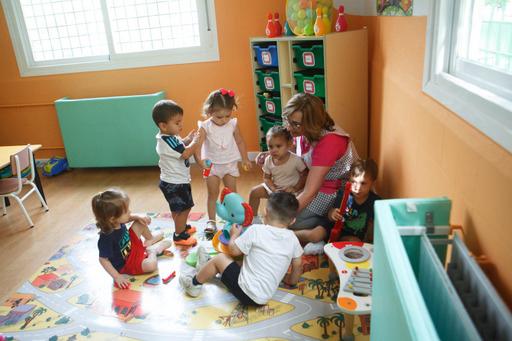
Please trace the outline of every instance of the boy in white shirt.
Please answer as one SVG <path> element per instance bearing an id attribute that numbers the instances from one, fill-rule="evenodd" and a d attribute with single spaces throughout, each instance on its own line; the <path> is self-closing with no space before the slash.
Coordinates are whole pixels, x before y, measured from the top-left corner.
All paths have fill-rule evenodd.
<path id="1" fill-rule="evenodd" d="M 168 203 L 171 211 L 171 214 L 175 224 L 175 231 L 173 237 L 174 244 L 190 246 L 198 242 L 189 235 L 195 231 L 195 229 L 186 224 L 189 212 L 194 205 L 192 197 L 190 182 L 190 166 L 189 159 L 199 146 L 198 142 L 199 136 L 195 131 L 191 131 L 188 136 L 182 139 L 179 135 L 183 127 L 183 109 L 173 101 L 169 100 L 161 100 L 155 104 L 152 114 L 153 119 L 155 123 L 159 128 L 159 132 L 156 136 L 157 141 L 156 150 L 159 156 L 159 166 L 161 170 L 159 187 Z"/>
<path id="2" fill-rule="evenodd" d="M 186 275 L 180 276 L 180 283 L 188 295 L 195 297 L 200 295 L 202 288 L 202 284 L 219 273 L 222 281 L 233 295 L 244 305 L 264 305 L 273 297 L 279 285 L 280 281 L 284 279 L 285 284 L 292 286 L 297 283 L 302 272 L 301 258 L 303 250 L 295 234 L 286 228 L 294 222 L 298 206 L 298 202 L 293 194 L 284 192 L 270 193 L 265 210 L 264 221 L 266 225 L 253 225 L 241 235 L 237 226 L 233 224 L 229 246 L 230 251 L 233 257 L 245 255 L 241 266 L 226 254 L 220 254 L 207 262 L 208 254 L 204 248 L 200 247 L 198 251 L 198 260 L 196 268 L 200 271 L 194 276 Z M 292 266 L 291 274 L 286 275 L 290 262 Z"/>

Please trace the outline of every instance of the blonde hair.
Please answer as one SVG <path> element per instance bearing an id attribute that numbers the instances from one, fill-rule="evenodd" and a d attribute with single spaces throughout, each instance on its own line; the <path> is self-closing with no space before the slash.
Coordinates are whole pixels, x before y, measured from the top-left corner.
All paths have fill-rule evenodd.
<path id="1" fill-rule="evenodd" d="M 228 110 L 232 111 L 238 108 L 237 99 L 232 91 L 230 92 L 224 89 L 220 89 L 211 92 L 208 96 L 203 105 L 203 116 L 207 117 L 213 113 L 220 110 Z M 223 95 L 223 91 L 225 92 Z"/>
<path id="2" fill-rule="evenodd" d="M 334 121 L 325 110 L 324 104 L 321 99 L 310 94 L 302 93 L 298 93 L 291 98 L 283 109 L 282 117 L 286 119 L 295 112 L 302 112 L 302 120 L 301 124 L 303 128 L 303 134 L 309 142 L 314 142 L 319 141 L 324 131 L 334 131 Z"/>
<path id="3" fill-rule="evenodd" d="M 96 219 L 96 224 L 103 234 L 110 234 L 115 226 L 111 221 L 113 219 L 117 219 L 127 211 L 129 207 L 129 199 L 126 193 L 119 189 L 112 188 L 97 194 L 92 198 L 92 209 Z"/>

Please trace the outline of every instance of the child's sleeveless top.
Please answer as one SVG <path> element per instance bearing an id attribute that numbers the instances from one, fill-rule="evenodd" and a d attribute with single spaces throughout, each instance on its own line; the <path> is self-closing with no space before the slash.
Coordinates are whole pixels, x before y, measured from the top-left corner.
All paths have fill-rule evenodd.
<path id="1" fill-rule="evenodd" d="M 229 122 L 222 126 L 218 126 L 210 119 L 198 122 L 199 127 L 204 129 L 206 133 L 206 137 L 201 150 L 201 159 L 210 159 L 213 164 L 224 164 L 241 160 L 241 156 L 233 134 L 237 124 L 237 119 L 233 118 Z"/>
<path id="2" fill-rule="evenodd" d="M 340 188 L 342 188 L 349 179 L 350 169 L 353 162 L 359 159 L 357 152 L 349 134 L 340 128 L 336 126 L 334 131 L 325 131 L 322 133 L 322 137 L 329 134 L 334 134 L 350 138 L 349 139 L 349 144 L 346 151 L 342 157 L 337 160 L 326 175 L 322 187 L 314 199 L 307 207 L 307 209 L 319 215 L 323 215 L 327 214 L 328 210 L 333 207 L 336 196 L 336 191 Z M 308 151 L 301 156 L 309 169 L 312 167 L 312 154 L 316 144 L 312 144 Z M 328 188 L 330 191 L 322 191 L 322 188 Z"/>

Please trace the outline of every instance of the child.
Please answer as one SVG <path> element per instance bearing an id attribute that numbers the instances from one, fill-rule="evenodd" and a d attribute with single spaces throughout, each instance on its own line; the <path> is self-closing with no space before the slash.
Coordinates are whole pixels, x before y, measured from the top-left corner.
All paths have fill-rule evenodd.
<path id="1" fill-rule="evenodd" d="M 199 123 L 199 128 L 200 144 L 202 144 L 201 155 L 195 154 L 195 160 L 205 160 L 207 159 L 211 161 L 211 171 L 206 179 L 208 191 L 207 206 L 209 219 L 204 232 L 213 233 L 216 231 L 216 203 L 219 193 L 220 181 L 222 180 L 225 186 L 236 192 L 236 179 L 239 175 L 238 161 L 242 159 L 242 165 L 244 169 L 249 169 L 251 165 L 247 155 L 246 146 L 241 134 L 237 123 L 237 119 L 232 117 L 233 111 L 238 108 L 236 101 L 234 92 L 232 90 L 221 89 L 211 92 L 205 101 L 203 107 L 203 114 L 207 119 Z M 197 161 L 205 168 L 204 161 Z"/>
<path id="2" fill-rule="evenodd" d="M 130 281 L 122 274 L 135 275 L 152 272 L 157 269 L 157 255 L 172 245 L 169 240 L 162 240 L 163 236 L 161 232 L 154 235 L 149 231 L 148 224 L 152 221 L 148 216 L 143 217 L 132 215 L 129 208 L 129 198 L 122 190 L 110 189 L 97 194 L 92 199 L 92 209 L 96 219 L 96 225 L 100 230 L 98 243 L 99 255 L 99 261 L 107 273 L 112 277 L 119 288 L 124 289 L 129 287 Z M 128 231 L 126 223 L 134 221 Z M 143 243 L 141 239 L 142 235 L 145 239 Z"/>
<path id="3" fill-rule="evenodd" d="M 264 182 L 251 190 L 249 198 L 249 202 L 255 216 L 255 222 L 257 222 L 259 217 L 257 217 L 259 207 L 260 199 L 268 197 L 271 192 L 282 191 L 293 193 L 300 192 L 303 188 L 306 180 L 307 172 L 306 166 L 301 158 L 289 150 L 292 145 L 292 137 L 289 131 L 283 126 L 275 126 L 268 130 L 266 136 L 269 153 L 264 162 L 262 167 L 264 175 Z"/>
<path id="4" fill-rule="evenodd" d="M 350 172 L 351 192 L 348 198 L 347 205 L 345 212 L 340 212 L 340 207 L 343 195 L 343 189 L 340 189 L 337 194 L 334 206 L 328 212 L 328 220 L 323 224 L 311 230 L 303 230 L 295 232 L 298 238 L 303 242 L 314 242 L 305 246 L 305 253 L 318 253 L 320 246 L 323 250 L 323 241 L 329 238 L 330 231 L 336 221 L 343 218 L 344 222 L 343 229 L 340 238 L 343 241 L 358 241 L 373 242 L 373 234 L 374 202 L 381 199 L 372 189 L 377 178 L 378 172 L 378 167 L 373 159 L 355 161 L 352 166 Z"/>
<path id="5" fill-rule="evenodd" d="M 190 182 L 190 166 L 189 159 L 199 146 L 198 141 L 199 137 L 194 131 L 190 132 L 188 136 L 183 139 L 178 135 L 182 131 L 183 119 L 183 109 L 174 102 L 170 100 L 161 100 L 155 104 L 152 114 L 153 120 L 160 130 L 156 136 L 157 141 L 156 150 L 159 156 L 159 166 L 161 170 L 159 187 L 168 203 L 170 208 L 171 214 L 175 224 L 175 231 L 173 237 L 173 241 L 178 245 L 193 245 L 197 241 L 189 235 L 195 231 L 195 229 L 186 224 L 189 212 L 194 205 L 192 197 Z"/>
<path id="6" fill-rule="evenodd" d="M 208 257 L 205 249 L 200 247 L 198 251 L 198 263 L 196 267 L 200 271 L 194 276 L 180 276 L 180 283 L 188 295 L 195 297 L 200 295 L 202 288 L 202 284 L 217 274 L 221 274 L 221 280 L 235 297 L 244 305 L 264 305 L 273 297 L 282 278 L 287 285 L 294 286 L 298 281 L 302 270 L 301 261 L 303 251 L 294 233 L 286 228 L 295 220 L 298 205 L 298 201 L 293 194 L 284 192 L 270 193 L 265 210 L 264 220 L 267 225 L 252 225 L 241 236 L 237 226 L 232 226 L 229 249 L 233 257 L 245 255 L 241 266 L 226 254 L 220 254 L 204 264 Z M 292 268 L 291 273 L 284 278 L 291 262 Z"/>

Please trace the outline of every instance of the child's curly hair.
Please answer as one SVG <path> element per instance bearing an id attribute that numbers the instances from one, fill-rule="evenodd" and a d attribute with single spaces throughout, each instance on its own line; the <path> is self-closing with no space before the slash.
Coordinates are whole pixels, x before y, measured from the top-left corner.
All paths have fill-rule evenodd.
<path id="1" fill-rule="evenodd" d="M 238 109 L 237 98 L 232 90 L 227 90 L 222 88 L 217 90 L 212 91 L 208 96 L 203 105 L 203 116 L 207 117 L 213 113 L 220 110 L 229 110 L 233 111 Z"/>
<path id="2" fill-rule="evenodd" d="M 96 219 L 96 224 L 103 234 L 110 234 L 115 227 L 111 220 L 118 218 L 128 210 L 129 206 L 129 199 L 126 193 L 119 189 L 112 188 L 103 192 L 97 193 L 92 199 L 92 209 Z"/>
<path id="3" fill-rule="evenodd" d="M 273 126 L 268 130 L 266 134 L 266 138 L 269 139 L 279 137 L 283 138 L 285 141 L 289 142 L 293 140 L 291 133 L 283 126 Z"/>

